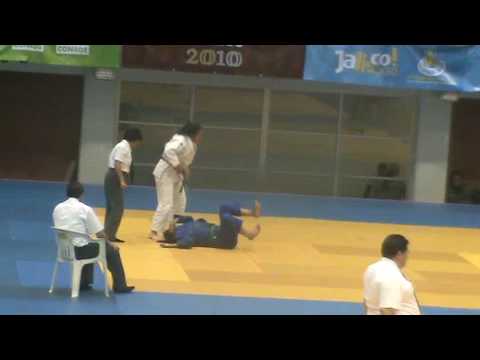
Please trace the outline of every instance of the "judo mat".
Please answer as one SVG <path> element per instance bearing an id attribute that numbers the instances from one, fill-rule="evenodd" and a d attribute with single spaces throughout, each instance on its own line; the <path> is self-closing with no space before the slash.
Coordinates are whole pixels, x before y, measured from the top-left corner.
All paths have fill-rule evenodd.
<path id="1" fill-rule="evenodd" d="M 235 199 L 248 208 L 256 198 L 263 203 L 264 217 L 258 220 L 262 227 L 262 233 L 254 242 L 242 238 L 237 249 L 233 251 L 197 248 L 189 251 L 163 248 L 147 238 L 155 204 L 155 194 L 153 188 L 131 187 L 126 194 L 127 210 L 118 236 L 128 242 L 120 245 L 128 281 L 138 289 L 131 295 L 115 295 L 108 299 L 102 294 L 103 278 L 97 269 L 95 290 L 74 300 L 69 298 L 70 270 L 66 264 L 60 268 L 57 290 L 52 296 L 48 292 L 56 251 L 51 215 L 54 206 L 65 199 L 64 184 L 2 180 L 0 186 L 0 314 L 285 314 L 356 315 L 362 313 L 362 277 L 366 267 L 380 257 L 379 250 L 385 235 L 399 232 L 411 240 L 411 259 L 406 272 L 415 286 L 425 314 L 480 314 L 480 292 L 477 285 L 480 279 L 479 207 L 465 205 L 442 205 L 355 199 L 344 199 L 275 194 L 261 194 L 197 190 L 189 191 L 189 213 L 216 222 L 218 205 Z M 96 209 L 102 219 L 104 203 L 103 189 L 98 186 L 87 186 L 84 202 Z M 247 218 L 246 225 L 254 225 L 257 219 Z"/>

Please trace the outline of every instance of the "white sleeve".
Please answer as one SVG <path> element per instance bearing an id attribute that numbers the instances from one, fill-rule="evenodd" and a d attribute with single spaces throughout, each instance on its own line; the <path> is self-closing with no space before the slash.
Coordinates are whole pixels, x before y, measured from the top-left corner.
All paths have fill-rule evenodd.
<path id="1" fill-rule="evenodd" d="M 173 167 L 177 167 L 180 163 L 180 161 L 178 157 L 179 153 L 184 149 L 185 145 L 185 140 L 180 137 L 175 137 L 166 144 L 163 156 Z"/>
<path id="2" fill-rule="evenodd" d="M 389 277 L 382 280 L 379 285 L 379 307 L 382 309 L 393 309 L 398 310 L 400 309 L 402 293 L 401 286 L 401 282 L 397 279 Z"/>
<path id="3" fill-rule="evenodd" d="M 129 162 L 130 154 L 128 149 L 121 147 L 119 147 L 115 152 L 114 157 L 114 161 L 118 161 L 124 164 L 128 164 Z"/>
<path id="4" fill-rule="evenodd" d="M 90 235 L 96 234 L 103 230 L 103 226 L 100 222 L 98 218 L 93 209 L 89 207 L 87 211 L 86 225 L 88 234 L 92 234 Z"/>
<path id="5" fill-rule="evenodd" d="M 53 226 L 56 227 L 57 227 L 58 219 L 57 221 L 58 217 L 58 206 L 56 206 L 53 211 L 52 214 Z"/>
<path id="6" fill-rule="evenodd" d="M 363 278 L 364 291 L 363 294 L 365 300 L 368 296 L 369 295 L 368 292 L 370 290 L 369 288 L 370 268 L 368 268 L 365 272 Z"/>

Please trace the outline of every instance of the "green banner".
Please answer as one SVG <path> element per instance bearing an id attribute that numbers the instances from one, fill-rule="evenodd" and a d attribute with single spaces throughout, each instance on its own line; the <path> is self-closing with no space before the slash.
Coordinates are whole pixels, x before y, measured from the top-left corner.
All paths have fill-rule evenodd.
<path id="1" fill-rule="evenodd" d="M 0 61 L 15 62 L 23 62 L 39 64 L 65 65 L 70 66 L 93 67 L 120 68 L 121 55 L 121 45 L 0 45 Z"/>

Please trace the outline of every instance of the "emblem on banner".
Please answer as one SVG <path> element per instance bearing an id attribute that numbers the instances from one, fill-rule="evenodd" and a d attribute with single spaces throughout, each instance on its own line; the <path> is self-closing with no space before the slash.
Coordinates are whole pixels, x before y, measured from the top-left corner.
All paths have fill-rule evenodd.
<path id="1" fill-rule="evenodd" d="M 438 77 L 446 72 L 446 63 L 438 59 L 434 52 L 429 51 L 425 57 L 419 61 L 418 66 L 418 71 L 423 75 L 429 77 Z"/>

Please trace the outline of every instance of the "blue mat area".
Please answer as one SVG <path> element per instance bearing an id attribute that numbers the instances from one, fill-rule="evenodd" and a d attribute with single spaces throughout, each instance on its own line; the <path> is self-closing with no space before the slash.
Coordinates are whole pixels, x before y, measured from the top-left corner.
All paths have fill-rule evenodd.
<path id="1" fill-rule="evenodd" d="M 263 202 L 265 216 L 311 218 L 318 219 L 417 225 L 458 227 L 475 228 L 480 227 L 480 207 L 472 205 L 436 204 L 344 198 L 335 198 L 281 194 L 264 194 L 203 190 L 189 190 L 189 211 L 215 213 L 221 203 L 236 200 L 247 206 L 257 199 Z M 0 205 L 5 204 L 6 208 L 0 211 L 5 212 L 13 219 L 16 214 L 18 221 L 24 222 L 45 221 L 46 217 L 50 217 L 51 212 L 56 204 L 64 200 L 64 185 L 59 183 L 19 182 L 2 180 L 0 184 Z M 126 204 L 129 209 L 152 210 L 156 207 L 156 195 L 153 188 L 143 187 L 130 187 L 126 193 Z M 105 202 L 102 186 L 86 186 L 85 202 L 94 207 L 105 207 Z"/>
<path id="2" fill-rule="evenodd" d="M 305 301 L 169 294 L 137 293 L 105 299 L 102 292 L 103 278 L 97 269 L 95 291 L 82 295 L 80 299 L 72 301 L 69 297 L 70 269 L 65 264 L 60 270 L 57 283 L 58 290 L 50 296 L 48 291 L 56 250 L 53 233 L 50 229 L 52 211 L 55 205 L 64 200 L 64 185 L 56 183 L 20 182 L 0 180 L 0 314 L 206 314 L 252 314 L 327 315 L 331 314 L 354 315 L 362 313 L 362 305 L 350 303 Z M 216 212 L 219 204 L 236 199 L 247 205 L 255 199 L 263 201 L 265 215 L 370 222 L 460 227 L 476 227 L 480 225 L 477 207 L 465 205 L 439 205 L 351 199 L 342 199 L 272 194 L 260 194 L 194 190 L 190 192 L 189 212 Z M 126 201 L 128 208 L 150 210 L 155 207 L 155 194 L 152 188 L 132 187 L 127 192 Z M 87 186 L 85 202 L 95 207 L 104 207 L 103 189 L 99 186 Z M 425 308 L 427 314 L 480 314 L 480 311 L 436 308 Z"/>

